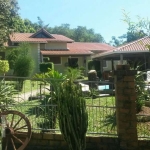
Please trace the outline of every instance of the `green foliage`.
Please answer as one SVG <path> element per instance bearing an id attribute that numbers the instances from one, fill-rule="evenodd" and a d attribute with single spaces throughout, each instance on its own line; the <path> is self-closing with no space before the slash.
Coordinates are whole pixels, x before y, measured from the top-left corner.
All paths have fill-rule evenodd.
<path id="1" fill-rule="evenodd" d="M 145 36 L 149 35 L 150 31 L 150 20 L 146 19 L 148 18 L 143 18 L 139 16 L 137 16 L 137 21 L 135 22 L 133 22 L 129 15 L 129 13 L 127 13 L 124 9 L 123 11 L 123 18 L 122 20 L 126 23 L 128 27 L 127 28 L 127 32 L 124 34 L 116 38 L 115 36 L 112 36 L 112 40 L 109 43 L 114 46 L 118 46 L 123 44 L 137 40 L 144 37 Z"/>
<path id="2" fill-rule="evenodd" d="M 110 125 L 111 126 L 111 130 L 115 129 L 117 125 L 117 124 L 116 120 L 117 122 L 116 118 L 116 111 L 111 115 L 107 115 L 104 121 L 104 126 L 103 127 L 109 126 Z"/>
<path id="3" fill-rule="evenodd" d="M 75 80 L 81 77 L 82 75 L 82 71 L 80 69 L 76 68 L 72 68 L 68 67 L 65 71 L 65 77 L 68 79 Z"/>
<path id="4" fill-rule="evenodd" d="M 54 128 L 56 124 L 57 112 L 59 119 L 59 123 L 61 131 L 69 145 L 70 150 L 78 149 L 81 150 L 85 149 L 85 142 L 86 144 L 85 138 L 88 125 L 88 116 L 87 114 L 85 100 L 82 94 L 81 86 L 74 84 L 73 82 L 79 74 L 79 70 L 77 69 L 68 68 L 65 75 L 61 74 L 57 71 L 49 69 L 47 70 L 49 71 L 44 74 L 37 74 L 33 77 L 37 78 L 41 78 L 43 82 L 45 82 L 50 83 L 50 84 L 52 88 L 48 99 L 45 99 L 50 103 L 54 105 L 57 104 L 58 106 L 56 110 L 55 111 L 55 116 L 53 113 L 53 119 L 48 112 L 47 116 L 46 121 L 50 122 L 51 125 L 51 122 Z M 46 111 L 45 110 L 41 108 L 42 111 Z M 48 109 L 51 111 L 51 108 Z"/>
<path id="5" fill-rule="evenodd" d="M 49 60 L 49 57 L 43 57 L 43 61 L 45 62 L 49 62 L 50 58 Z"/>
<path id="6" fill-rule="evenodd" d="M 137 16 L 137 20 L 138 20 L 137 22 L 133 22 L 130 17 L 129 14 L 124 11 L 123 12 L 123 16 L 124 16 L 123 20 L 128 26 L 127 36 L 126 39 L 127 37 L 127 42 L 130 42 L 141 38 L 147 35 L 148 35 L 150 28 L 149 24 L 150 22 L 148 19 L 142 18 L 139 16 Z"/>
<path id="7" fill-rule="evenodd" d="M 94 61 L 93 60 L 89 60 L 88 63 L 88 70 L 92 70 L 94 67 Z"/>
<path id="8" fill-rule="evenodd" d="M 33 115 L 35 115 L 36 119 L 37 117 L 42 118 L 42 122 L 37 122 L 37 126 L 43 129 L 44 132 L 44 129 L 55 129 L 56 127 L 56 122 L 58 110 L 57 107 L 57 102 L 55 98 L 57 97 L 53 96 L 54 93 L 52 92 L 50 92 L 50 95 L 44 95 L 44 99 L 40 100 L 40 103 L 36 106 L 29 108 L 26 113 L 30 116 Z"/>
<path id="9" fill-rule="evenodd" d="M 103 37 L 99 34 L 94 33 L 94 30 L 92 29 L 87 29 L 86 27 L 78 26 L 79 27 L 75 28 L 73 34 L 74 32 L 73 37 L 73 39 L 78 42 L 101 42 L 101 43 L 105 42 Z"/>
<path id="10" fill-rule="evenodd" d="M 113 46 L 119 46 L 126 43 L 126 40 L 127 36 L 128 35 L 124 34 L 121 36 L 117 37 L 113 36 L 111 37 L 111 41 L 109 43 Z"/>
<path id="11" fill-rule="evenodd" d="M 51 91 L 55 93 L 53 95 L 57 96 L 55 98 L 55 99 L 59 99 L 57 98 L 59 93 L 60 85 L 65 78 L 65 76 L 57 71 L 56 71 L 52 69 L 48 68 L 48 70 L 45 74 L 41 73 L 43 74 L 39 73 L 41 74 L 35 74 L 33 78 L 37 78 L 42 79 L 43 82 L 45 83 L 49 83 L 53 89 L 55 91 Z"/>
<path id="12" fill-rule="evenodd" d="M 0 105 L 2 105 L 6 107 L 11 104 L 14 104 L 15 102 L 13 98 L 12 97 L 15 91 L 14 90 L 13 86 L 7 85 L 5 81 L 6 80 L 1 80 L 0 83 Z M 0 108 L 0 109 L 4 109 L 5 108 Z"/>
<path id="13" fill-rule="evenodd" d="M 82 93 L 81 86 L 77 85 L 74 84 L 71 79 L 67 79 L 69 80 L 64 81 L 61 87 L 59 96 L 58 107 L 59 124 L 61 132 L 69 146 L 69 149 L 72 150 L 84 150 L 86 146 L 86 135 L 88 124 L 88 115 L 86 109 L 85 99 L 83 98 Z"/>
<path id="14" fill-rule="evenodd" d="M 22 19 L 20 16 L 16 16 L 18 17 L 13 18 L 13 26 L 14 32 L 25 33 L 32 33 L 36 32 L 36 31 L 33 24 L 30 20 L 26 19 Z"/>
<path id="15" fill-rule="evenodd" d="M 14 19 L 14 23 L 13 23 L 15 31 L 16 32 L 34 32 L 42 28 L 44 28 L 52 34 L 60 34 L 68 37 L 75 40 L 77 42 L 105 42 L 104 39 L 101 34 L 95 33 L 93 29 L 87 29 L 86 27 L 78 26 L 77 28 L 71 29 L 69 24 L 63 24 L 59 26 L 52 27 L 48 27 L 49 25 L 50 24 L 45 25 L 43 21 L 40 17 L 37 17 L 38 20 L 37 23 L 33 23 L 29 20 L 28 19 L 24 19 L 24 20 L 19 17 L 15 18 Z"/>
<path id="16" fill-rule="evenodd" d="M 4 74 L 9 71 L 9 64 L 7 60 L 0 60 L 0 73 L 3 73 Z"/>
<path id="17" fill-rule="evenodd" d="M 31 108 L 33 109 L 29 111 L 32 112 L 37 112 L 32 110 L 38 108 L 39 112 L 40 113 L 35 115 L 37 116 L 42 116 L 40 117 L 44 118 L 44 125 L 42 121 L 42 123 L 38 123 L 38 126 L 43 127 L 43 125 L 46 129 L 50 124 L 51 129 L 54 129 L 56 126 L 56 122 L 58 111 L 58 107 L 53 108 L 55 107 L 53 106 L 58 104 L 58 96 L 60 92 L 60 87 L 62 83 L 64 80 L 64 75 L 61 74 L 57 71 L 53 70 L 49 68 L 48 67 L 48 71 L 44 74 L 43 73 L 39 74 L 34 74 L 36 75 L 32 78 L 37 78 L 41 79 L 41 81 L 45 84 L 47 83 L 51 85 L 50 89 L 46 89 L 49 90 L 49 95 L 45 95 L 47 96 L 41 102 L 39 106 L 35 108 Z M 49 105 L 47 106 L 45 108 L 45 105 Z M 44 108 L 43 106 L 44 104 Z"/>
<path id="18" fill-rule="evenodd" d="M 15 63 L 17 59 L 19 56 L 19 49 L 14 49 L 10 51 L 9 51 L 8 55 L 6 57 L 9 63 L 10 69 L 14 69 Z"/>
<path id="19" fill-rule="evenodd" d="M 140 63 L 142 62 L 133 62 L 133 63 L 131 62 L 130 64 L 131 70 L 136 70 L 137 72 L 136 76 L 135 77 L 135 88 L 137 96 L 136 103 L 136 108 L 137 112 L 140 112 L 142 107 L 145 103 L 145 99 L 146 101 L 149 96 L 148 92 L 145 90 L 145 81 L 144 77 L 146 74 L 146 72 L 141 70 L 143 69 L 142 68 L 143 64 Z"/>
<path id="20" fill-rule="evenodd" d="M 17 14 L 18 8 L 18 4 L 16 0 L 0 0 L 0 13 L 1 11 L 0 20 L 0 47 L 2 47 L 5 41 L 6 42 L 8 40 L 9 34 L 13 31 L 11 30 L 13 27 L 13 19 Z"/>
<path id="21" fill-rule="evenodd" d="M 11 69 L 14 69 L 14 75 L 21 77 L 26 77 L 30 76 L 30 75 L 32 72 L 34 67 L 34 63 L 29 52 L 30 52 L 30 45 L 27 43 L 21 43 L 18 47 L 10 51 L 9 52 L 7 56 L 8 61 Z"/>
<path id="22" fill-rule="evenodd" d="M 43 62 L 45 63 L 40 63 L 40 72 L 45 73 L 48 71 L 48 67 L 49 68 L 53 70 L 54 68 L 54 64 L 51 62 Z"/>
<path id="23" fill-rule="evenodd" d="M 30 76 L 33 71 L 34 65 L 33 58 L 32 60 L 31 56 L 29 52 L 30 52 L 30 47 L 28 43 L 21 43 L 17 48 L 10 51 L 7 57 L 9 63 L 11 67 L 11 69 L 14 69 L 14 75 L 20 77 L 26 77 Z M 23 84 L 24 79 L 23 78 L 19 78 L 19 86 L 20 84 L 19 90 L 22 90 Z"/>
<path id="24" fill-rule="evenodd" d="M 32 57 L 26 56 L 20 56 L 15 63 L 14 71 L 14 75 L 18 76 L 19 77 L 27 77 L 32 73 L 33 69 L 33 62 L 31 58 Z"/>

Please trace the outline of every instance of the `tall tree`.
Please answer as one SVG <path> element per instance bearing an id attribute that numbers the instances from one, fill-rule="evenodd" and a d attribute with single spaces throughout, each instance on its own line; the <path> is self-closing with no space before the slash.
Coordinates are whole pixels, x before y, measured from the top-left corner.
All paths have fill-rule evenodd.
<path id="1" fill-rule="evenodd" d="M 34 33 L 36 31 L 33 24 L 30 20 L 26 19 L 23 19 L 19 16 L 15 17 L 13 19 L 13 26 L 14 32 L 27 33 Z"/>
<path id="2" fill-rule="evenodd" d="M 47 29 L 49 25 L 50 24 L 45 25 L 43 20 L 38 16 L 37 18 L 38 20 L 37 24 L 39 28 L 40 30 L 40 28 L 44 28 Z"/>
<path id="3" fill-rule="evenodd" d="M 148 19 L 142 18 L 139 16 L 137 16 L 137 20 L 138 20 L 137 22 L 133 22 L 130 17 L 129 14 L 124 11 L 123 12 L 123 16 L 124 16 L 123 20 L 128 26 L 126 36 L 127 34 L 126 39 L 127 37 L 127 42 L 131 42 L 135 40 L 139 39 L 147 35 L 149 35 L 150 29 L 150 21 Z"/>
<path id="4" fill-rule="evenodd" d="M 112 36 L 112 40 L 109 43 L 114 46 L 118 46 L 123 44 L 126 43 L 134 41 L 144 37 L 145 36 L 150 35 L 150 20 L 143 18 L 139 16 L 137 16 L 137 21 L 135 22 L 133 22 L 129 15 L 129 13 L 126 13 L 124 9 L 123 12 L 123 19 L 122 19 L 127 25 L 127 32 L 121 36 L 118 37 Z"/>
<path id="5" fill-rule="evenodd" d="M 12 30 L 10 29 L 13 29 L 13 19 L 16 15 L 17 17 L 17 12 L 19 8 L 18 6 L 18 2 L 15 0 L 0 0 L 0 13 L 1 11 L 0 16 L 0 47 L 2 47 L 5 41 L 6 42 L 8 39 L 9 35 Z"/>

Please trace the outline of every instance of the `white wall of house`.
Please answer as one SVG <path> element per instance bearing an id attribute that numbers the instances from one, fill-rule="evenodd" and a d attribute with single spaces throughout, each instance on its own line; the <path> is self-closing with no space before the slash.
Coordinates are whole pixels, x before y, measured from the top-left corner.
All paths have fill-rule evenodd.
<path id="1" fill-rule="evenodd" d="M 67 65 L 65 65 L 69 62 L 68 61 L 69 56 L 62 56 L 61 59 L 61 64 L 55 64 L 54 66 L 55 70 L 57 70 L 62 73 L 64 73 L 67 68 Z M 85 63 L 84 59 L 89 59 L 88 58 L 90 59 L 90 57 L 87 57 L 87 58 L 84 56 L 71 56 L 71 58 L 78 58 L 78 64 L 81 68 L 81 66 L 85 67 L 87 73 L 88 69 L 87 71 L 87 60 L 86 61 Z"/>
<path id="2" fill-rule="evenodd" d="M 112 62 L 110 61 L 106 61 L 106 67 L 103 67 L 103 71 L 111 71 L 112 69 Z M 115 60 L 114 61 L 114 69 L 116 69 L 116 64 L 117 66 L 120 62 L 121 61 Z M 126 64 L 127 63 L 126 60 L 123 60 L 123 64 Z"/>

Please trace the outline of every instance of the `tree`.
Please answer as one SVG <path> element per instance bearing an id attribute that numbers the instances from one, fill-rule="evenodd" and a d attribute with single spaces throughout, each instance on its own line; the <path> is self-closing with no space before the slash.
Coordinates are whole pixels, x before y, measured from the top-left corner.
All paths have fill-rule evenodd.
<path id="1" fill-rule="evenodd" d="M 32 58 L 29 53 L 30 49 L 30 47 L 28 43 L 21 43 L 17 49 L 16 47 L 16 51 L 18 51 L 18 55 L 14 63 L 14 75 L 21 77 L 26 77 L 30 76 L 30 75 L 32 72 L 33 71 L 34 63 L 32 59 Z"/>
<path id="2" fill-rule="evenodd" d="M 103 42 L 101 43 L 105 42 L 104 38 L 100 35 L 102 34 L 99 34 L 95 33 L 93 29 L 86 29 L 88 28 L 81 26 L 76 27 L 78 28 L 71 29 L 69 24 L 63 24 L 60 26 L 55 26 L 54 28 L 48 27 L 47 30 L 51 33 L 56 34 L 60 34 L 68 37 L 76 41 L 77 42 Z"/>
<path id="3" fill-rule="evenodd" d="M 9 52 L 6 57 L 9 63 L 9 65 L 10 69 L 14 69 L 15 65 L 15 63 L 19 55 L 19 49 L 13 49 L 10 51 Z"/>
<path id="4" fill-rule="evenodd" d="M 34 33 L 36 31 L 34 27 L 32 22 L 30 20 L 26 19 L 22 19 L 20 18 L 22 17 L 18 16 L 14 18 L 13 19 L 13 28 L 14 32 L 27 33 Z"/>
<path id="5" fill-rule="evenodd" d="M 0 46 L 1 48 L 8 39 L 9 35 L 10 34 L 12 30 L 11 30 L 13 27 L 13 19 L 16 15 L 17 17 L 17 12 L 19 8 L 18 9 L 18 4 L 16 0 L 0 0 L 0 13 L 1 11 L 0 20 Z"/>
<path id="6" fill-rule="evenodd" d="M 124 9 L 123 11 L 123 18 L 122 20 L 126 23 L 128 27 L 127 28 L 127 32 L 124 34 L 118 37 L 112 36 L 112 39 L 109 43 L 114 46 L 118 46 L 123 44 L 137 40 L 144 37 L 148 35 L 150 35 L 150 20 L 143 18 L 139 16 L 137 16 L 137 22 L 133 22 L 130 17 L 128 12 L 127 14 Z"/>
<path id="7" fill-rule="evenodd" d="M 103 42 L 101 43 L 105 42 L 103 37 L 99 34 L 95 34 L 93 30 L 94 29 L 89 29 L 89 31 L 86 27 L 78 26 L 78 27 L 74 29 L 74 32 L 73 39 L 78 42 Z"/>
<path id="8" fill-rule="evenodd" d="M 118 46 L 123 44 L 126 43 L 126 36 L 128 35 L 124 34 L 123 35 L 118 37 L 112 36 L 112 39 L 109 43 L 113 46 Z"/>
<path id="9" fill-rule="evenodd" d="M 149 35 L 150 29 L 150 21 L 148 19 L 142 18 L 139 16 L 137 16 L 137 20 L 138 20 L 137 22 L 133 22 L 130 17 L 129 14 L 130 13 L 126 13 L 123 9 L 123 16 L 124 16 L 123 20 L 128 26 L 126 36 L 127 34 L 126 39 L 127 37 L 127 42 L 131 42 L 135 40 L 139 39 L 147 35 Z"/>
<path id="10" fill-rule="evenodd" d="M 30 76 L 32 72 L 34 67 L 34 63 L 29 53 L 30 49 L 30 47 L 28 43 L 22 43 L 18 46 L 20 47 L 14 48 L 16 49 L 11 50 L 7 56 L 8 61 L 10 65 L 10 68 L 14 70 L 14 75 L 20 77 L 26 77 Z M 19 90 L 21 90 L 23 86 L 23 83 L 24 79 L 22 78 L 20 78 L 18 79 L 19 83 Z"/>

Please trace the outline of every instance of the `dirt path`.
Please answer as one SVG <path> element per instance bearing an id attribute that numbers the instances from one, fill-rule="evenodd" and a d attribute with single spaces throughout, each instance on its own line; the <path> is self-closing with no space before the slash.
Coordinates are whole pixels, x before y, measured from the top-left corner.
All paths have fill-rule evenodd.
<path id="1" fill-rule="evenodd" d="M 49 87 L 45 87 L 48 88 L 46 89 L 44 87 L 40 92 L 40 89 L 34 90 L 27 92 L 19 94 L 17 94 L 13 96 L 15 100 L 15 101 L 20 102 L 21 102 L 25 101 L 29 99 L 29 97 L 33 96 L 37 96 L 37 94 L 42 93 L 46 93 L 50 91 L 48 90 L 47 89 L 49 89 Z"/>

